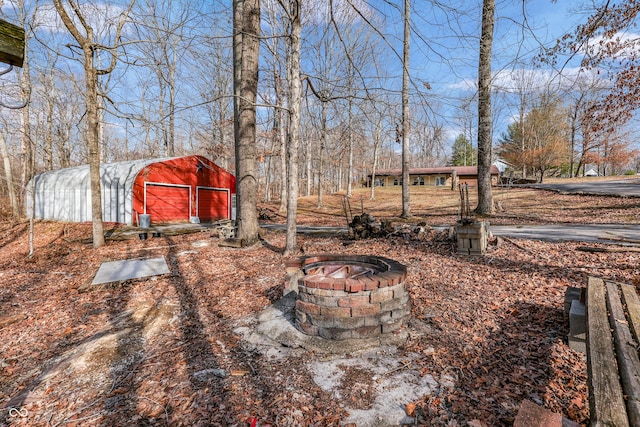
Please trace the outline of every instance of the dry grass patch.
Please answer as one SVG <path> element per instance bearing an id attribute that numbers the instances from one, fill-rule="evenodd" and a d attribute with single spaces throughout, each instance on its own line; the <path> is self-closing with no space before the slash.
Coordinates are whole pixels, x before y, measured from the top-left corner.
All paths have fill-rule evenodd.
<path id="1" fill-rule="evenodd" d="M 615 197 L 559 194 L 551 191 L 528 188 L 494 188 L 493 192 L 496 211 L 489 219 L 492 224 L 506 224 L 587 223 L 638 223 L 640 219 L 640 199 Z M 412 186 L 410 194 L 411 209 L 413 217 L 410 222 L 425 222 L 431 225 L 441 225 L 452 224 L 457 221 L 460 210 L 460 193 L 446 188 Z M 356 215 L 364 211 L 379 219 L 388 219 L 400 221 L 401 207 L 401 187 L 378 187 L 375 192 L 375 200 L 370 200 L 370 188 L 358 188 L 353 190 L 353 194 L 349 201 L 352 213 Z M 317 196 L 300 197 L 298 207 L 299 224 L 327 225 L 347 225 L 343 206 L 344 192 L 323 195 L 323 206 L 319 209 Z M 471 209 L 477 204 L 476 188 L 469 188 L 469 194 Z M 276 212 L 278 207 L 278 203 L 266 203 L 261 206 Z M 284 216 L 273 216 L 274 222 L 284 222 Z"/>

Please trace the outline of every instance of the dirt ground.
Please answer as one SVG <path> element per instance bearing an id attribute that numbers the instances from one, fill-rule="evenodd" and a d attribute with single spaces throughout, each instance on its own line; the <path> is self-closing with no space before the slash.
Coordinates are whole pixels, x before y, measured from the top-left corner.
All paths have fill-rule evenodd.
<path id="1" fill-rule="evenodd" d="M 282 297 L 285 276 L 282 232 L 263 231 L 261 245 L 240 249 L 220 247 L 213 232 L 109 242 L 101 249 L 91 249 L 89 224 L 35 223 L 35 256 L 28 257 L 28 222 L 0 222 L 0 425 L 85 426 L 175 425 L 194 426 L 311 426 L 340 425 L 352 409 L 365 409 L 374 405 L 376 377 L 354 364 L 343 365 L 342 390 L 330 389 L 317 380 L 313 367 L 327 358 L 308 351 L 284 358 L 258 352 L 234 331 L 251 326 L 247 319 Z M 521 401 L 527 399 L 580 423 L 588 422 L 588 410 L 585 357 L 566 346 L 568 325 L 562 311 L 566 286 L 585 286 L 589 275 L 640 285 L 640 253 L 589 253 L 577 251 L 578 243 L 551 243 L 523 240 L 506 240 L 499 246 L 491 245 L 484 257 L 462 257 L 444 233 L 431 232 L 419 238 L 393 238 L 351 241 L 341 237 L 298 236 L 304 253 L 372 254 L 394 258 L 408 266 L 407 286 L 412 302 L 412 320 L 407 340 L 396 350 L 411 363 L 399 366 L 435 380 L 429 393 L 403 403 L 414 425 L 490 427 L 512 425 Z M 497 195 L 500 209 L 491 223 L 600 222 L 639 222 L 640 200 L 603 197 L 564 196 L 537 190 L 512 190 Z M 93 287 L 88 285 L 103 261 L 165 256 L 171 274 Z M 455 195 L 418 188 L 414 198 L 413 222 L 453 224 L 458 211 Z M 316 210 L 314 197 L 301 200 L 300 223 L 315 224 L 345 224 L 341 196 L 325 196 L 326 206 Z M 377 192 L 377 200 L 371 203 L 364 191 L 351 197 L 351 209 L 356 212 L 361 207 L 379 218 L 399 215 L 398 193 L 387 189 Z M 275 204 L 264 204 L 261 211 L 273 221 L 281 221 Z M 342 357 L 359 359 L 356 352 Z"/>

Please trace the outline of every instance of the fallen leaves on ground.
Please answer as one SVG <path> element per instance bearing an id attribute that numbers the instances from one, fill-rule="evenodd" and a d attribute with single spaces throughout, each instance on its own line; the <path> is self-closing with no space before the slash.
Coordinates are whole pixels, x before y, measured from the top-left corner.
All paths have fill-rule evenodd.
<path id="1" fill-rule="evenodd" d="M 307 426 L 339 425 L 351 402 L 337 399 L 316 385 L 304 364 L 319 357 L 313 353 L 283 361 L 254 353 L 233 331 L 246 315 L 257 313 L 282 295 L 285 274 L 282 233 L 264 232 L 262 244 L 243 249 L 221 248 L 210 233 L 111 242 L 97 250 L 86 243 L 91 231 L 89 224 L 36 223 L 35 256 L 28 258 L 28 225 L 0 223 L 0 425 L 250 425 L 255 418 L 258 425 Z M 338 237 L 298 236 L 307 253 L 338 253 L 383 255 L 408 265 L 407 287 L 412 300 L 412 328 L 423 332 L 411 335 L 400 351 L 420 355 L 412 365 L 424 375 L 432 375 L 440 385 L 436 392 L 404 407 L 419 425 L 502 426 L 512 425 L 520 402 L 527 399 L 583 424 L 588 420 L 585 357 L 566 346 L 568 325 L 563 313 L 564 295 L 567 286 L 585 286 L 589 275 L 636 284 L 640 279 L 638 268 L 640 257 L 638 253 L 586 253 L 575 250 L 579 243 L 550 243 L 522 240 L 491 247 L 483 258 L 457 255 L 454 243 L 434 232 L 421 240 L 407 240 L 400 237 L 347 242 Z M 170 266 L 170 275 L 93 287 L 87 285 L 103 261 L 164 256 Z M 371 401 L 364 386 L 347 399 L 354 400 L 357 392 Z M 364 379 L 365 373 L 353 371 L 353 377 Z M 99 341 L 110 345 L 91 346 Z"/>

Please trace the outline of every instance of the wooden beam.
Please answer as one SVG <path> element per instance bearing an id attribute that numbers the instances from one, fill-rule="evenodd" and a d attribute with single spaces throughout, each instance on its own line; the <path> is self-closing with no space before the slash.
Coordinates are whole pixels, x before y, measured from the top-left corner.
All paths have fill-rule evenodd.
<path id="1" fill-rule="evenodd" d="M 623 303 L 626 305 L 629 319 L 629 325 L 636 340 L 638 340 L 640 336 L 640 299 L 639 299 L 634 286 L 625 284 L 620 284 L 623 298 Z"/>
<path id="2" fill-rule="evenodd" d="M 18 67 L 22 67 L 23 65 L 25 45 L 25 32 L 23 28 L 14 25 L 0 19 L 0 62 L 12 65 Z"/>
<path id="3" fill-rule="evenodd" d="M 618 292 L 618 286 L 614 283 L 607 283 L 608 306 L 610 311 L 610 324 L 613 331 L 617 360 L 619 369 L 619 373 L 626 399 L 626 404 L 630 425 L 635 426 L 640 425 L 640 363 L 636 346 L 636 342 L 631 333 Z"/>
<path id="4" fill-rule="evenodd" d="M 607 426 L 625 427 L 629 426 L 621 385 L 618 376 L 618 369 L 614 352 L 606 304 L 605 285 L 602 279 L 589 277 L 587 291 L 587 366 L 589 382 L 589 394 L 591 421 L 592 426 L 602 427 Z"/>
<path id="5" fill-rule="evenodd" d="M 576 250 L 585 252 L 596 253 L 611 253 L 632 252 L 640 252 L 640 247 L 593 247 L 581 246 L 576 248 Z"/>

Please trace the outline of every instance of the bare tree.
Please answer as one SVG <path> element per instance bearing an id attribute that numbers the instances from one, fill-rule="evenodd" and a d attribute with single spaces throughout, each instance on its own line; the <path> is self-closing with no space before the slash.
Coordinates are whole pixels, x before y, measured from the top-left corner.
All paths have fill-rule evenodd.
<path id="1" fill-rule="evenodd" d="M 0 132 L 0 157 L 2 158 L 4 171 L 7 187 L 7 191 L 9 196 L 12 215 L 13 217 L 17 217 L 20 210 L 16 189 L 14 176 L 12 170 L 11 161 L 4 136 L 2 132 Z"/>
<path id="2" fill-rule="evenodd" d="M 278 157 L 279 161 L 275 164 L 277 172 L 275 175 L 276 181 L 279 181 L 279 213 L 285 213 L 287 200 L 286 171 L 287 166 L 286 149 L 287 123 L 285 102 L 287 86 L 285 57 L 286 59 L 286 39 L 280 36 L 286 33 L 289 25 L 288 20 L 280 12 L 281 8 L 276 1 L 267 1 L 263 13 L 263 19 L 270 32 L 270 37 L 265 37 L 263 45 L 266 49 L 265 61 L 269 64 L 267 68 L 269 72 L 270 85 L 273 93 L 264 97 L 271 101 L 274 109 L 272 130 L 274 141 L 273 155 Z"/>
<path id="3" fill-rule="evenodd" d="M 256 105 L 258 85 L 258 66 L 260 38 L 260 0 L 234 0 L 234 36 L 241 38 L 240 45 L 234 44 L 234 66 L 240 65 L 240 71 L 235 70 L 234 89 L 237 95 L 235 99 L 237 130 L 235 144 L 236 168 L 236 180 L 238 200 L 236 214 L 238 229 L 236 237 L 250 244 L 258 240 L 257 199 L 257 192 L 258 186 L 256 162 Z"/>
<path id="4" fill-rule="evenodd" d="M 402 92 L 402 120 L 401 124 L 402 156 L 402 209 L 401 218 L 409 218 L 411 215 L 409 177 L 409 144 L 410 132 L 409 109 L 409 70 L 410 48 L 410 0 L 404 0 L 404 14 L 403 59 L 402 63 L 403 67 Z"/>
<path id="5" fill-rule="evenodd" d="M 20 28 L 27 28 L 24 32 L 25 42 L 21 67 L 16 69 L 18 77 L 19 94 L 24 101 L 15 106 L 2 103 L 1 107 L 19 110 L 20 159 L 22 168 L 21 172 L 20 183 L 13 178 L 12 187 L 15 192 L 14 199 L 17 208 L 20 203 L 18 188 L 24 187 L 34 174 L 35 166 L 35 150 L 31 132 L 30 103 L 27 101 L 31 98 L 32 84 L 30 69 L 30 43 L 33 36 L 33 29 L 36 25 L 34 22 L 35 8 L 29 9 L 24 0 L 17 0 L 7 5 L 7 8 L 11 8 L 14 16 L 17 21 Z M 13 70 L 13 66 L 0 72 L 0 76 Z M 14 217 L 20 215 L 19 209 L 12 209 Z"/>
<path id="6" fill-rule="evenodd" d="M 199 144 L 199 148 L 203 150 L 209 158 L 222 167 L 226 169 L 232 168 L 233 160 L 233 131 L 234 126 L 233 111 L 233 82 L 231 43 L 228 38 L 220 36 L 215 32 L 191 46 L 191 56 L 198 59 L 194 64 L 189 66 L 193 71 L 191 78 L 199 96 L 204 100 L 204 115 L 192 114 L 186 119 L 190 121 L 194 136 Z M 210 24 L 215 25 L 215 21 Z"/>
<path id="7" fill-rule="evenodd" d="M 491 176 L 490 171 L 492 160 L 492 134 L 491 129 L 492 125 L 491 112 L 491 61 L 495 14 L 495 0 L 483 0 L 482 19 L 482 30 L 481 34 L 478 73 L 478 204 L 475 210 L 477 214 L 488 215 L 493 214 L 493 204 Z"/>
<path id="8" fill-rule="evenodd" d="M 320 146 L 318 164 L 318 180 L 317 203 L 317 208 L 323 208 L 323 183 L 325 175 L 325 155 L 328 143 L 327 115 L 328 101 L 325 95 L 321 95 L 321 129 Z"/>
<path id="9" fill-rule="evenodd" d="M 21 109 L 20 122 L 23 169 L 22 170 L 22 182 L 24 186 L 32 178 L 35 172 L 35 161 L 34 146 L 31 135 L 30 105 L 28 103 Z M 23 67 L 19 73 L 20 87 L 22 95 L 24 99 L 30 99 L 32 87 L 27 55 L 27 50 L 25 50 L 25 59 Z"/>
<path id="10" fill-rule="evenodd" d="M 93 246 L 97 248 L 104 245 L 104 229 L 103 231 L 100 173 L 99 126 L 98 110 L 99 106 L 98 91 L 98 77 L 113 72 L 117 62 L 117 51 L 121 38 L 121 34 L 134 0 L 121 15 L 117 24 L 113 46 L 106 46 L 94 40 L 94 29 L 87 19 L 79 3 L 73 0 L 68 0 L 64 5 L 62 0 L 53 0 L 54 5 L 64 25 L 78 43 L 82 51 L 81 61 L 83 66 L 85 78 L 85 100 L 87 128 L 85 137 L 89 155 L 93 233 Z M 95 60 L 97 52 L 106 50 L 111 57 L 107 67 L 101 69 Z M 75 19 L 67 11 L 65 4 L 68 4 Z"/>
<path id="11" fill-rule="evenodd" d="M 300 0 L 291 0 L 285 5 L 284 0 L 280 1 L 288 16 L 290 24 L 289 47 L 287 61 L 289 85 L 289 127 L 287 151 L 287 185 L 288 189 L 287 200 L 287 221 L 285 255 L 293 254 L 297 249 L 296 236 L 296 227 L 298 190 L 298 159 L 300 123 L 300 111 L 302 87 L 300 69 L 301 9 Z"/>
<path id="12" fill-rule="evenodd" d="M 526 115 L 523 120 L 518 120 L 510 125 L 507 133 L 500 139 L 499 152 L 502 157 L 512 165 L 518 165 L 532 171 L 537 177 L 538 181 L 542 182 L 547 171 L 557 170 L 569 160 L 568 132 L 569 128 L 566 118 L 566 110 L 561 106 L 559 101 L 547 95 L 542 95 L 540 99 Z"/>
<path id="13" fill-rule="evenodd" d="M 383 114 L 376 114 L 373 123 L 373 127 L 372 131 L 373 137 L 373 155 L 371 168 L 370 195 L 370 200 L 375 200 L 376 173 L 378 162 L 379 153 L 383 138 Z"/>
<path id="14" fill-rule="evenodd" d="M 161 144 L 160 151 L 165 156 L 176 156 L 176 110 L 179 66 L 189 52 L 191 46 L 195 39 L 190 33 L 190 25 L 196 20 L 197 12 L 193 5 L 184 2 L 158 1 L 145 0 L 140 11 L 136 11 L 135 22 L 138 38 L 145 42 L 137 43 L 137 48 L 141 54 L 136 60 L 136 64 L 142 64 L 147 68 L 152 71 L 156 79 L 156 94 L 158 139 Z"/>
<path id="15" fill-rule="evenodd" d="M 82 149 L 81 144 L 77 144 L 77 123 L 81 122 L 82 114 L 83 95 L 75 74 L 68 74 L 56 67 L 58 56 L 54 51 L 47 51 L 54 53 L 46 58 L 46 63 L 34 70 L 34 90 L 31 99 L 32 109 L 32 138 L 35 146 L 34 161 L 46 170 L 69 167 L 75 161 L 79 161 L 78 152 Z"/>
<path id="16" fill-rule="evenodd" d="M 539 96 L 539 92 L 543 89 L 537 80 L 534 72 L 525 69 L 521 69 L 512 74 L 511 82 L 514 86 L 506 88 L 502 88 L 504 92 L 511 94 L 515 93 L 515 97 L 517 102 L 518 116 L 518 129 L 525 129 L 525 119 L 528 109 L 532 103 L 535 96 Z M 521 153 L 525 153 L 528 149 L 525 139 L 520 137 L 520 143 L 519 147 L 513 147 L 519 149 Z M 522 178 L 527 178 L 529 165 L 520 162 Z"/>
<path id="17" fill-rule="evenodd" d="M 354 139 L 353 124 L 354 124 L 353 115 L 353 98 L 349 98 L 348 107 L 348 156 L 347 179 L 347 187 L 346 196 L 351 198 L 352 194 L 352 188 L 353 166 Z"/>

